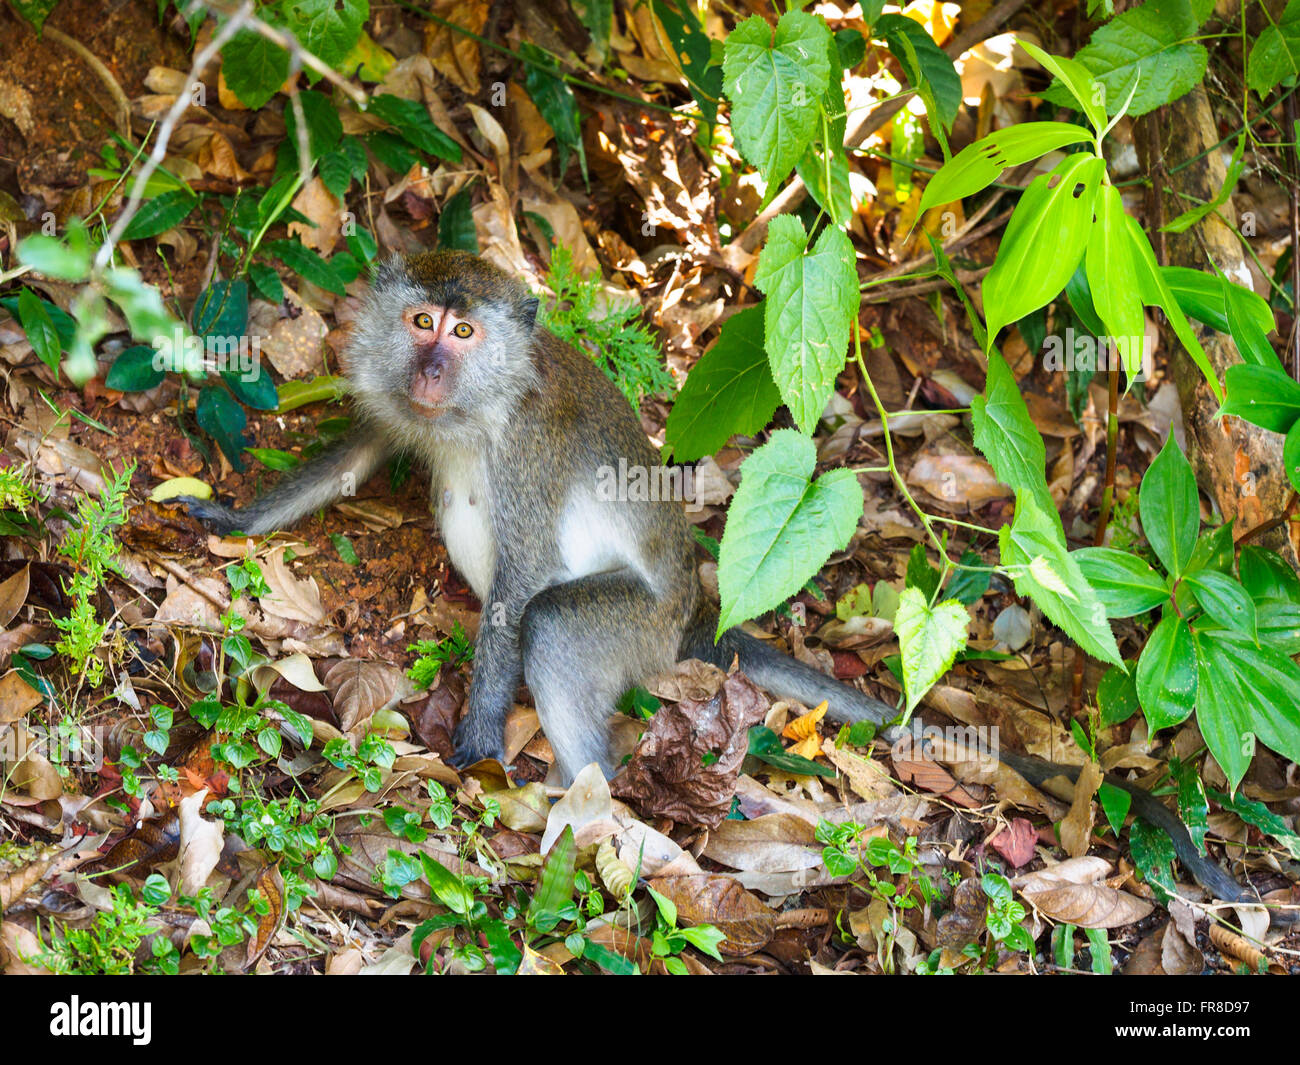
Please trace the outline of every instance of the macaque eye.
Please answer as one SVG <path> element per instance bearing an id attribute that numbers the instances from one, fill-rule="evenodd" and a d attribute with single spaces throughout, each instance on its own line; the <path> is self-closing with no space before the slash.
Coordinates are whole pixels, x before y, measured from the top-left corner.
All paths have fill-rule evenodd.
<path id="1" fill-rule="evenodd" d="M 461 322 L 456 325 L 452 331 L 454 336 L 463 339 L 470 337 L 473 333 L 473 327 L 467 323 Z"/>
<path id="2" fill-rule="evenodd" d="M 414 318 L 414 323 L 417 328 L 428 330 L 432 328 L 434 323 L 430 314 L 426 313 L 419 313 Z"/>

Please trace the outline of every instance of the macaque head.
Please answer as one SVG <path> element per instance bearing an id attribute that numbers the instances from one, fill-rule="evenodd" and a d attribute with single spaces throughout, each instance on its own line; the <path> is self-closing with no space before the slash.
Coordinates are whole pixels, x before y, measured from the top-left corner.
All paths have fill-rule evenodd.
<path id="1" fill-rule="evenodd" d="M 454 432 L 475 425 L 482 427 L 509 416 L 520 395 L 537 383 L 531 351 L 538 302 L 522 282 L 477 256 L 454 250 L 390 259 L 379 267 L 358 318 L 348 360 L 348 374 L 357 403 L 380 422 L 418 435 L 425 430 Z"/>

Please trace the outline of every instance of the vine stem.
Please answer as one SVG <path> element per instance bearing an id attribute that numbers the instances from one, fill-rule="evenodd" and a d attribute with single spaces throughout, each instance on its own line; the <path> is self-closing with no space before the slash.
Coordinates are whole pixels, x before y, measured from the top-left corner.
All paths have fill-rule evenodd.
<path id="1" fill-rule="evenodd" d="M 897 488 L 909 506 L 915 513 L 943 561 L 943 568 L 940 584 L 953 566 L 942 541 L 934 529 L 931 518 L 916 502 L 897 467 L 889 424 L 890 416 L 876 390 L 865 365 L 861 348 L 860 326 L 855 313 L 853 324 L 854 328 L 854 359 L 881 421 L 888 469 Z"/>

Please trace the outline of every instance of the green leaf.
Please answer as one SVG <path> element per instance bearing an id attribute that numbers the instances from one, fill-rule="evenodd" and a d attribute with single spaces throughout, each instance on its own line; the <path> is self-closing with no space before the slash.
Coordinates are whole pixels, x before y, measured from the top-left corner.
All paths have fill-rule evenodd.
<path id="1" fill-rule="evenodd" d="M 1266 599 L 1256 605 L 1258 633 L 1261 644 L 1289 657 L 1300 653 L 1300 603 L 1277 599 Z"/>
<path id="2" fill-rule="evenodd" d="M 195 334 L 202 337 L 238 338 L 244 335 L 247 327 L 249 308 L 247 281 L 241 280 L 214 280 L 199 294 L 191 313 L 191 324 Z"/>
<path id="3" fill-rule="evenodd" d="M 1171 764 L 1171 773 L 1177 785 L 1177 798 L 1179 815 L 1199 853 L 1206 855 L 1205 839 L 1208 829 L 1208 802 L 1204 786 L 1195 765 L 1175 759 Z"/>
<path id="4" fill-rule="evenodd" d="M 1234 331 L 1228 320 L 1225 287 L 1221 277 L 1196 268 L 1163 266 L 1159 270 L 1162 278 L 1182 310 L 1188 315 L 1221 332 L 1228 333 Z M 1251 328 L 1265 335 L 1276 328 L 1275 318 L 1266 300 L 1244 287 L 1228 281 L 1240 317 L 1249 318 Z"/>
<path id="5" fill-rule="evenodd" d="M 906 588 L 901 595 L 893 626 L 899 640 L 908 713 L 912 712 L 923 696 L 951 667 L 956 654 L 965 647 L 970 621 L 966 608 L 953 600 L 947 600 L 931 608 L 922 592 L 915 588 Z"/>
<path id="6" fill-rule="evenodd" d="M 816 134 L 819 115 L 818 104 L 830 83 L 830 32 L 823 20 L 799 11 L 789 11 L 782 15 L 774 31 L 765 18 L 755 14 L 741 23 L 728 35 L 724 47 L 724 85 L 731 104 L 731 129 L 741 154 L 765 179 L 769 200 L 798 162 Z"/>
<path id="7" fill-rule="evenodd" d="M 436 126 L 424 105 L 418 101 L 405 99 L 391 94 L 380 94 L 371 98 L 368 111 L 393 126 L 398 136 L 414 147 L 436 157 L 455 163 L 461 162 L 462 154 L 459 144 Z"/>
<path id="8" fill-rule="evenodd" d="M 286 81 L 289 71 L 289 55 L 284 49 L 251 30 L 240 30 L 222 48 L 222 72 L 226 85 L 245 106 L 254 111 L 259 110 L 269 101 Z"/>
<path id="9" fill-rule="evenodd" d="M 1189 717 L 1196 705 L 1198 685 L 1196 651 L 1190 628 L 1184 619 L 1172 614 L 1163 618 L 1149 636 L 1138 662 L 1136 677 L 1137 694 L 1152 735 L 1160 729 L 1181 723 Z"/>
<path id="10" fill-rule="evenodd" d="M 1111 548 L 1084 548 L 1071 553 L 1084 576 L 1102 601 L 1110 618 L 1124 618 L 1143 613 L 1169 600 L 1170 593 L 1165 580 L 1140 557 Z"/>
<path id="11" fill-rule="evenodd" d="M 387 131 L 377 131 L 364 136 L 365 143 L 378 161 L 399 175 L 409 171 L 412 166 L 419 162 L 419 158 L 398 134 Z"/>
<path id="12" fill-rule="evenodd" d="M 1141 372 L 1145 345 L 1145 322 L 1142 303 L 1139 296 L 1126 219 L 1119 191 L 1112 185 L 1104 184 L 1097 187 L 1094 220 L 1086 248 L 1086 274 L 1095 308 L 1121 357 L 1130 385 Z"/>
<path id="13" fill-rule="evenodd" d="M 478 926 L 484 937 L 493 962 L 494 969 L 498 975 L 513 975 L 518 969 L 523 957 L 522 953 L 514 943 L 508 926 L 499 918 L 490 918 L 479 922 Z"/>
<path id="14" fill-rule="evenodd" d="M 343 134 L 342 121 L 335 105 L 329 97 L 319 92 L 305 91 L 297 94 L 302 109 L 307 133 L 309 157 L 314 160 L 322 158 L 322 178 L 324 178 L 324 156 L 339 145 Z M 289 101 L 284 109 L 287 142 L 292 146 L 296 157 L 298 132 L 296 110 Z M 345 161 L 351 174 L 352 157 L 346 156 Z"/>
<path id="15" fill-rule="evenodd" d="M 1278 553 L 1249 543 L 1241 549 L 1238 564 L 1241 583 L 1254 600 L 1278 599 L 1300 604 L 1300 576 Z"/>
<path id="16" fill-rule="evenodd" d="M 561 72 L 554 56 L 531 42 L 525 41 L 520 44 L 520 55 L 527 61 L 524 72 L 524 85 L 526 92 L 556 136 L 559 170 L 562 175 L 571 156 L 577 155 L 584 183 L 589 183 L 587 163 L 581 132 L 581 125 L 577 99 L 572 89 L 561 77 Z"/>
<path id="17" fill-rule="evenodd" d="M 1300 74 L 1300 0 L 1291 0 L 1276 23 L 1272 21 L 1258 36 L 1251 47 L 1246 69 L 1247 86 L 1263 97 L 1285 79 Z"/>
<path id="18" fill-rule="evenodd" d="M 542 931 L 549 932 L 558 924 L 560 909 L 572 899 L 574 887 L 576 848 L 572 826 L 567 824 L 560 836 L 556 839 L 546 857 L 540 876 L 538 889 L 534 894 L 528 908 L 528 922 Z"/>
<path id="19" fill-rule="evenodd" d="M 438 222 L 438 250 L 460 250 L 478 254 L 479 248 L 474 220 L 472 214 L 471 186 L 467 185 L 444 203 Z"/>
<path id="20" fill-rule="evenodd" d="M 435 859 L 420 851 L 419 856 L 425 877 L 434 896 L 453 913 L 462 916 L 468 915 L 473 906 L 473 893 L 460 878 Z"/>
<path id="21" fill-rule="evenodd" d="M 791 430 L 780 430 L 742 463 L 742 481 L 731 503 L 720 549 L 718 575 L 721 606 L 718 634 L 748 618 L 755 617 L 796 593 L 834 551 L 845 547 L 863 511 L 863 492 L 852 470 L 836 469 L 813 481 L 816 453 L 814 441 Z"/>
<path id="22" fill-rule="evenodd" d="M 58 0 L 14 0 L 14 7 L 21 16 L 30 23 L 39 34 L 46 19 L 53 10 L 57 4 Z"/>
<path id="23" fill-rule="evenodd" d="M 1134 218 L 1126 217 L 1133 259 L 1143 304 L 1161 307 L 1181 344 L 1203 374 L 1216 398 L 1222 401 L 1223 389 L 1200 343 L 1166 281 L 1147 237 Z"/>
<path id="24" fill-rule="evenodd" d="M 716 121 L 718 102 L 723 86 L 723 72 L 720 66 L 713 64 L 711 41 L 692 5 L 681 0 L 671 3 L 660 0 L 653 0 L 653 8 L 672 44 L 672 52 L 680 66 L 698 108 L 704 119 L 701 144 L 707 144 Z M 597 42 L 597 34 L 593 31 L 593 42 L 602 48 L 607 46 L 612 12 L 612 0 L 605 0 L 600 4 L 592 3 L 592 7 L 604 7 L 602 42 Z"/>
<path id="25" fill-rule="evenodd" d="M 1131 669 L 1127 670 L 1112 665 L 1103 676 L 1097 688 L 1097 699 L 1102 727 L 1109 727 L 1127 720 L 1140 709 L 1135 672 Z"/>
<path id="26" fill-rule="evenodd" d="M 211 384 L 201 389 L 196 404 L 196 420 L 200 428 L 215 440 L 236 471 L 242 472 L 246 465 L 242 452 L 249 442 L 243 433 L 247 423 L 243 408 L 222 388 Z"/>
<path id="27" fill-rule="evenodd" d="M 1287 433 L 1300 417 L 1300 383 L 1291 378 L 1279 364 L 1271 367 L 1235 364 L 1226 370 L 1227 397 L 1220 410 L 1220 414 L 1237 416 L 1250 423 L 1278 433 Z"/>
<path id="28" fill-rule="evenodd" d="M 1050 55 L 1031 42 L 1026 43 L 1022 39 L 1021 44 L 1026 52 L 1059 80 L 1061 88 L 1054 84 L 1050 90 L 1055 90 L 1056 102 L 1069 106 L 1070 96 L 1079 105 L 1078 109 L 1086 116 L 1098 133 L 1106 127 L 1106 112 L 1103 102 L 1103 93 L 1088 67 L 1075 58 Z"/>
<path id="29" fill-rule="evenodd" d="M 1109 824 L 1117 837 L 1119 837 L 1131 806 L 1132 795 L 1124 789 L 1111 784 L 1103 780 L 1098 787 L 1097 797 Z"/>
<path id="30" fill-rule="evenodd" d="M 1235 554 L 1232 531 L 1233 522 L 1229 521 L 1215 528 L 1205 530 L 1198 537 L 1195 549 L 1184 570 L 1184 576 L 1203 569 L 1208 569 L 1228 574 L 1232 574 Z"/>
<path id="31" fill-rule="evenodd" d="M 1300 762 L 1300 667 L 1288 656 L 1271 647 L 1257 646 L 1247 637 L 1229 630 L 1196 633 L 1199 658 L 1208 659 L 1210 669 L 1232 674 L 1236 684 L 1223 686 L 1225 699 L 1235 695 L 1238 700 L 1234 707 L 1245 716 L 1246 727 L 1238 730 L 1235 739 L 1239 751 L 1246 749 L 1245 735 L 1248 730 L 1269 748 L 1293 762 Z M 1205 702 L 1198 703 L 1198 722 L 1204 735 Z M 1228 773 L 1228 767 L 1220 760 L 1234 791 L 1240 778 Z M 1248 750 L 1241 765 L 1243 775 L 1249 760 Z M 1207 744 L 1218 761 L 1219 755 L 1206 736 Z"/>
<path id="32" fill-rule="evenodd" d="M 773 767 L 801 776 L 815 775 L 834 779 L 836 771 L 801 756 L 785 752 L 776 733 L 764 726 L 754 726 L 749 729 L 748 738 L 748 754 Z"/>
<path id="33" fill-rule="evenodd" d="M 1300 492 L 1300 420 L 1296 421 L 1288 432 L 1284 441 L 1283 452 L 1283 463 L 1286 474 L 1293 487 Z"/>
<path id="34" fill-rule="evenodd" d="M 909 554 L 905 577 L 905 587 L 917 588 L 927 602 L 933 598 L 942 580 L 942 574 L 928 562 L 926 544 L 919 542 L 914 544 Z"/>
<path id="35" fill-rule="evenodd" d="M 612 975 L 638 975 L 639 971 L 636 965 L 632 960 L 621 955 L 600 944 L 589 940 L 585 940 L 582 957 L 591 961 Z"/>
<path id="36" fill-rule="evenodd" d="M 1002 566 L 1013 573 L 1017 593 L 1031 598 L 1051 621 L 1058 626 L 1089 654 L 1117 666 L 1123 663 L 1106 617 L 1105 608 L 1066 548 L 1058 517 L 1054 511 L 1050 515 L 1042 510 L 1031 495 L 1020 495 L 1017 499 L 1013 523 L 998 530 Z"/>
<path id="37" fill-rule="evenodd" d="M 783 215 L 772 221 L 754 281 L 765 294 L 765 344 L 775 382 L 799 429 L 811 435 L 834 389 L 835 378 L 844 367 L 850 326 L 860 301 L 852 242 L 842 230 L 826 227 L 809 254 L 804 226 L 795 216 Z"/>
<path id="38" fill-rule="evenodd" d="M 903 15 L 891 13 L 877 19 L 873 27 L 873 35 L 885 38 L 891 52 L 898 60 L 911 84 L 915 87 L 925 103 L 935 136 L 941 136 L 942 130 L 951 128 L 962 102 L 961 80 L 952 61 L 919 23 Z"/>
<path id="39" fill-rule="evenodd" d="M 725 321 L 716 342 L 692 368 L 670 412 L 665 433 L 674 460 L 689 462 L 717 452 L 733 434 L 753 436 L 769 422 L 782 398 L 773 380 L 764 346 L 764 308 L 761 304 L 749 307 Z"/>
<path id="40" fill-rule="evenodd" d="M 1243 778 L 1253 756 L 1256 735 L 1252 703 L 1242 685 L 1233 656 L 1237 652 L 1222 637 L 1222 632 L 1206 633 L 1193 633 L 1196 650 L 1198 681 L 1196 696 L 1198 727 L 1207 746 L 1226 776 L 1233 792 Z"/>
<path id="41" fill-rule="evenodd" d="M 999 481 L 1020 494 L 1032 495 L 1040 510 L 1048 514 L 1056 514 L 1056 505 L 1048 489 L 1045 478 L 1046 453 L 1043 439 L 1033 422 L 1012 371 L 997 350 L 989 353 L 985 395 L 972 397 L 973 442 L 990 462 Z"/>
<path id="42" fill-rule="evenodd" d="M 268 253 L 280 259 L 283 263 L 300 276 L 321 288 L 340 296 L 346 295 L 345 285 L 338 272 L 315 251 L 306 247 L 297 240 L 283 239 L 267 242 L 265 246 Z"/>
<path id="43" fill-rule="evenodd" d="M 353 566 L 359 565 L 360 560 L 353 546 L 346 536 L 339 533 L 331 533 L 330 538 L 340 557 L 347 564 Z"/>
<path id="44" fill-rule="evenodd" d="M 1272 836 L 1285 847 L 1293 859 L 1300 859 L 1300 836 L 1293 833 L 1283 819 L 1269 810 L 1263 803 L 1249 799 L 1239 793 L 1234 796 L 1209 788 L 1208 796 L 1221 805 L 1235 813 L 1247 823 Z"/>
<path id="45" fill-rule="evenodd" d="M 966 606 L 972 605 L 980 600 L 988 590 L 991 582 L 992 572 L 987 569 L 963 569 L 955 571 L 946 588 L 947 598 L 954 599 Z M 963 566 L 981 566 L 983 562 L 982 557 L 976 552 L 968 548 L 963 553 L 958 563 Z M 888 585 L 878 584 L 878 588 L 883 587 L 888 588 Z"/>
<path id="46" fill-rule="evenodd" d="M 1083 258 L 1093 226 L 1093 213 L 1099 184 L 1105 171 L 1105 161 L 1087 152 L 1066 156 L 1051 172 L 1035 178 L 1022 196 L 1006 228 L 994 263 L 983 283 L 983 293 L 988 335 L 986 345 L 991 345 L 1000 329 L 1050 302 L 1060 294 Z"/>
<path id="47" fill-rule="evenodd" d="M 1195 548 L 1200 524 L 1199 507 L 1195 478 L 1191 467 L 1171 433 L 1160 453 L 1150 465 L 1139 486 L 1139 509 L 1143 530 L 1152 549 L 1170 576 L 1176 579 L 1182 576 Z"/>
<path id="48" fill-rule="evenodd" d="M 35 354 L 49 369 L 57 375 L 62 346 L 52 318 L 45 303 L 31 289 L 24 287 L 18 295 L 18 315 L 19 321 Z"/>
<path id="49" fill-rule="evenodd" d="M 931 178 L 925 190 L 919 208 L 922 212 L 934 206 L 958 201 L 983 189 L 996 180 L 1006 168 L 1020 165 L 1067 145 L 1090 140 L 1092 136 L 1087 129 L 1074 123 L 1056 122 L 1031 122 L 1014 125 L 997 131 L 969 145 L 950 160 Z"/>
<path id="50" fill-rule="evenodd" d="M 1206 570 L 1183 577 L 1184 582 L 1190 586 L 1198 603 L 1209 617 L 1229 627 L 1245 633 L 1254 642 L 1257 638 L 1257 628 L 1255 604 L 1240 583 L 1227 575 L 1211 570 Z"/>
<path id="51" fill-rule="evenodd" d="M 311 380 L 297 380 L 284 382 L 278 389 L 279 402 L 276 412 L 284 413 L 314 402 L 331 401 L 341 399 L 346 392 L 346 380 L 338 375 L 319 375 Z"/>
<path id="52" fill-rule="evenodd" d="M 1176 886 L 1172 873 L 1172 865 L 1176 857 L 1172 840 L 1167 832 L 1139 818 L 1131 826 L 1129 836 L 1130 848 L 1134 863 L 1144 880 L 1154 888 L 1157 896 L 1163 903 L 1177 896 Z"/>
<path id="53" fill-rule="evenodd" d="M 1208 56 L 1205 46 L 1188 39 L 1196 34 L 1199 22 L 1191 13 L 1191 4 L 1148 2 L 1119 14 L 1095 32 L 1087 45 L 1076 53 L 1076 62 L 1089 71 L 1103 87 L 1106 110 L 1111 114 L 1118 113 L 1120 105 L 1133 94 L 1126 113 L 1136 117 L 1180 98 L 1204 79 Z M 1063 103 L 1061 96 L 1049 93 L 1047 98 Z"/>
<path id="54" fill-rule="evenodd" d="M 221 376 L 236 397 L 244 404 L 254 409 L 266 411 L 276 410 L 279 404 L 279 396 L 269 373 L 265 372 L 259 361 L 254 361 L 248 371 L 238 370 L 222 370 Z"/>
<path id="55" fill-rule="evenodd" d="M 283 285 L 276 271 L 268 265 L 263 263 L 251 263 L 248 268 L 248 278 L 257 289 L 265 298 L 274 303 L 281 303 L 284 298 L 284 292 Z"/>
<path id="56" fill-rule="evenodd" d="M 329 66 L 338 69 L 360 39 L 363 26 L 370 13 L 368 0 L 288 0 L 280 10 L 285 25 L 301 44 Z M 308 70 L 309 79 L 315 81 L 318 76 Z"/>
<path id="57" fill-rule="evenodd" d="M 66 240 L 38 234 L 27 237 L 20 242 L 17 249 L 18 259 L 24 264 L 49 277 L 61 280 L 82 281 L 89 273 L 92 255 L 84 225 L 79 222 L 69 226 Z"/>
<path id="58" fill-rule="evenodd" d="M 158 352 L 150 345 L 138 345 L 127 349 L 118 355 L 105 377 L 105 387 L 124 392 L 141 392 L 156 387 L 165 377 L 165 370 L 154 365 Z"/>

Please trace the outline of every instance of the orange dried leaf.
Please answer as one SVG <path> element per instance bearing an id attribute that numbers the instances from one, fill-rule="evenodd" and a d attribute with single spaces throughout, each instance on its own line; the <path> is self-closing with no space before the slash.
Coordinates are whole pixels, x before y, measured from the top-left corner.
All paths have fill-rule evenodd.
<path id="1" fill-rule="evenodd" d="M 784 738 L 802 741 L 817 735 L 817 724 L 826 714 L 828 707 L 828 702 L 824 700 L 817 707 L 793 720 L 787 724 L 782 733 Z"/>

